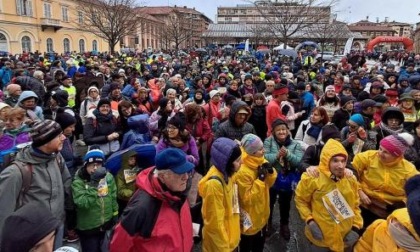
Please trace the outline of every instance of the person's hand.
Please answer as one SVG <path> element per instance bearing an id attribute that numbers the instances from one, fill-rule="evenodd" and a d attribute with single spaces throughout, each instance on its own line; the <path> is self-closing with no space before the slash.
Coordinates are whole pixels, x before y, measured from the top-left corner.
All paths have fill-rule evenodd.
<path id="1" fill-rule="evenodd" d="M 359 238 L 359 234 L 356 232 L 352 230 L 349 230 L 351 231 L 347 233 L 344 238 L 344 242 L 346 247 L 351 247 L 357 242 Z"/>
<path id="2" fill-rule="evenodd" d="M 195 163 L 196 161 L 195 157 L 192 155 L 187 155 L 187 161 L 191 163 Z"/>
<path id="3" fill-rule="evenodd" d="M 363 140 L 367 138 L 367 135 L 366 130 L 361 127 L 359 127 L 358 132 L 359 137 Z"/>
<path id="4" fill-rule="evenodd" d="M 286 157 L 288 151 L 286 147 L 282 146 L 284 147 L 280 147 L 282 148 L 280 149 L 278 154 L 278 158 L 282 157 Z"/>
<path id="5" fill-rule="evenodd" d="M 354 133 L 350 133 L 348 136 L 347 141 L 350 143 L 354 143 L 357 138 L 357 135 Z"/>
<path id="6" fill-rule="evenodd" d="M 274 170 L 271 164 L 270 166 L 270 163 L 266 162 L 262 164 L 262 168 L 266 170 L 269 174 L 273 174 L 274 172 Z"/>
<path id="7" fill-rule="evenodd" d="M 358 191 L 361 202 L 365 205 L 369 205 L 371 204 L 371 200 L 370 199 L 363 191 L 364 190 L 359 189 L 361 190 Z"/>
<path id="8" fill-rule="evenodd" d="M 312 220 L 307 224 L 311 233 L 314 238 L 315 239 L 320 241 L 323 240 L 323 235 L 321 230 L 318 224 L 313 220 Z"/>
<path id="9" fill-rule="evenodd" d="M 347 178 L 350 178 L 354 176 L 354 174 L 352 170 L 348 168 L 345 168 L 344 172 L 344 176 Z"/>
<path id="10" fill-rule="evenodd" d="M 319 167 L 317 166 L 308 166 L 310 167 L 306 168 L 306 171 L 309 176 L 312 177 L 316 178 L 319 177 Z"/>
<path id="11" fill-rule="evenodd" d="M 306 113 L 306 112 L 307 111 L 303 110 L 297 113 L 298 115 L 298 117 L 304 116 L 302 115 Z"/>
<path id="12" fill-rule="evenodd" d="M 112 141 L 118 139 L 119 135 L 119 134 L 115 132 L 110 134 L 107 136 L 108 141 Z"/>
<path id="13" fill-rule="evenodd" d="M 104 178 L 105 177 L 107 172 L 105 168 L 106 167 L 101 167 L 97 169 L 90 175 L 90 178 L 91 186 L 96 187 L 98 186 L 100 180 Z"/>
<path id="14" fill-rule="evenodd" d="M 267 170 L 262 167 L 259 167 L 258 170 L 258 179 L 264 182 L 265 181 L 266 173 L 267 175 Z"/>

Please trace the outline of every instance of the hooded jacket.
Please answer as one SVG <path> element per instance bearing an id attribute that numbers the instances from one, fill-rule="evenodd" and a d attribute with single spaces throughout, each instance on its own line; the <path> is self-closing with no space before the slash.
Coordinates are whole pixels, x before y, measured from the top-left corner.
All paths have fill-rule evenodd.
<path id="1" fill-rule="evenodd" d="M 73 201 L 76 206 L 77 216 L 77 224 L 76 228 L 81 231 L 94 230 L 99 229 L 101 226 L 105 230 L 109 229 L 112 225 L 111 221 L 113 217 L 118 215 L 117 190 L 114 178 L 111 173 L 106 174 L 105 178 L 101 180 L 100 184 L 106 180 L 107 196 L 98 196 L 98 188 L 90 185 L 90 176 L 86 170 L 86 166 L 79 169 L 72 184 Z"/>
<path id="2" fill-rule="evenodd" d="M 229 119 L 219 125 L 217 132 L 215 134 L 215 138 L 224 137 L 229 138 L 233 140 L 238 139 L 236 140 L 241 140 L 244 135 L 251 133 L 256 134 L 253 124 L 248 123 L 249 118 L 251 114 L 251 111 L 249 107 L 244 101 L 238 101 L 233 103 L 232 107 L 229 114 Z M 245 120 L 245 124 L 241 126 L 236 125 L 235 118 L 236 114 L 242 109 L 246 109 L 248 112 L 247 118 Z"/>
<path id="3" fill-rule="evenodd" d="M 393 203 L 405 201 L 406 198 L 404 190 L 404 186 L 407 180 L 413 176 L 419 173 L 412 163 L 401 157 L 392 163 L 383 164 L 380 160 L 378 154 L 378 150 L 371 150 L 356 154 L 352 162 L 353 168 L 357 171 L 360 183 L 360 187 L 367 196 L 387 205 L 392 205 Z"/>
<path id="4" fill-rule="evenodd" d="M 208 172 L 200 181 L 198 185 L 198 191 L 203 200 L 202 213 L 204 226 L 202 232 L 203 239 L 202 242 L 202 248 L 203 252 L 211 252 L 215 251 L 222 252 L 231 252 L 239 245 L 240 237 L 240 220 L 239 213 L 234 213 L 233 202 L 235 182 L 233 178 L 229 178 L 226 172 L 226 168 L 233 150 L 235 143 L 221 140 L 220 145 L 213 145 L 212 158 L 214 165 L 210 168 Z M 214 176 L 218 176 L 223 183 L 216 179 L 209 179 Z"/>
<path id="5" fill-rule="evenodd" d="M 407 210 L 407 208 L 403 208 L 395 210 L 390 216 L 388 216 L 387 220 L 379 219 L 372 223 L 366 230 L 363 235 L 359 240 L 354 248 L 354 252 L 363 252 L 367 251 L 376 252 L 406 252 L 406 250 L 399 248 L 390 234 L 388 230 L 391 221 L 394 219 L 404 226 L 409 233 L 420 243 L 420 237 L 416 232 L 413 226 Z"/>
<path id="6" fill-rule="evenodd" d="M 156 251 L 179 252 L 191 252 L 193 244 L 192 222 L 189 205 L 185 197 L 176 196 L 164 189 L 158 178 L 154 177 L 154 167 L 143 170 L 137 177 L 136 184 L 139 189 L 133 196 L 129 204 L 124 212 L 120 222 L 116 227 L 110 246 L 110 251 L 117 252 L 133 252 Z"/>
<path id="7" fill-rule="evenodd" d="M 245 235 L 253 235 L 262 230 L 267 223 L 270 213 L 270 195 L 269 190 L 275 182 L 277 175 L 276 169 L 272 174 L 268 174 L 263 182 L 258 177 L 258 168 L 264 163 L 269 162 L 263 157 L 250 156 L 243 148 L 241 157 L 242 163 L 241 167 L 235 176 L 235 180 L 238 186 L 239 202 L 242 212 L 247 213 L 252 224 L 249 228 L 245 227 L 241 224 L 241 232 Z"/>
<path id="8" fill-rule="evenodd" d="M 59 165 L 65 165 L 65 161 L 60 154 L 45 154 L 28 146 L 17 153 L 15 160 L 25 163 L 31 164 L 33 173 L 29 190 L 23 194 L 20 201 L 24 204 L 34 201 L 39 202 L 51 211 L 54 217 L 60 220 L 64 221 L 65 213 L 64 208 L 64 204 L 65 195 L 70 195 L 71 177 L 68 170 L 64 167 L 60 169 Z M 5 220 L 9 215 L 17 209 L 18 205 L 17 199 L 23 186 L 22 174 L 16 165 L 11 165 L 1 172 L 0 177 L 0 204 L 1 208 L 0 215 L 0 226 L 2 227 Z M 1 229 L 0 236 L 1 238 Z"/>
<path id="9" fill-rule="evenodd" d="M 138 154 L 133 150 L 131 150 L 123 154 L 122 159 L 121 169 L 118 171 L 116 178 L 117 188 L 117 195 L 118 199 L 128 202 L 131 197 L 135 191 L 136 189 L 135 178 L 134 174 L 138 173 L 139 169 L 137 165 L 133 167 L 129 167 L 128 161 L 130 157 Z"/>
<path id="10" fill-rule="evenodd" d="M 26 113 L 29 118 L 33 120 L 44 120 L 43 111 L 41 107 L 40 106 L 36 106 L 35 109 L 31 110 L 25 109 L 22 104 L 22 101 L 29 98 L 35 98 L 35 102 L 37 102 L 39 98 L 38 97 L 33 91 L 23 91 L 20 96 L 16 105 L 16 107 L 20 107 L 26 110 L 27 111 Z"/>
<path id="11" fill-rule="evenodd" d="M 44 85 L 41 80 L 38 79 L 33 77 L 27 76 L 18 76 L 16 79 L 16 84 L 20 85 L 22 90 L 30 90 L 34 92 L 38 97 L 44 98 L 46 93 L 45 90 Z M 43 100 L 38 98 L 37 103 L 38 107 L 43 105 Z"/>
<path id="12" fill-rule="evenodd" d="M 317 178 L 309 176 L 305 171 L 302 176 L 301 180 L 298 185 L 295 192 L 295 203 L 301 217 L 307 224 L 309 220 L 314 220 L 319 226 L 323 235 L 323 240 L 320 241 L 313 238 L 308 226 L 305 227 L 305 235 L 312 243 L 319 247 L 326 247 L 333 251 L 344 251 L 344 238 L 349 231 L 354 227 L 358 229 L 362 228 L 363 221 L 361 216 L 361 212 L 359 206 L 358 183 L 354 176 L 350 178 L 344 177 L 336 181 L 331 178 L 332 174 L 329 167 L 330 160 L 337 155 L 345 155 L 347 159 L 347 154 L 343 146 L 337 140 L 330 139 L 325 145 L 321 153 L 319 168 L 320 175 Z M 335 189 L 339 191 L 346 201 L 351 209 L 354 213 L 353 217 L 346 218 L 337 224 L 331 216 L 324 205 L 322 198 Z"/>

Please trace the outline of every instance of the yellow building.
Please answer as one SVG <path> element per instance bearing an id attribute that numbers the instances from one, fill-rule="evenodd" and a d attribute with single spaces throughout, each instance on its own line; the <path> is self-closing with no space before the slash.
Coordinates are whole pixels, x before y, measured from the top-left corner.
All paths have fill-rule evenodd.
<path id="1" fill-rule="evenodd" d="M 76 51 L 77 52 L 85 52 L 94 50 L 100 52 L 109 51 L 107 42 L 93 34 L 81 31 L 78 27 L 83 19 L 83 13 L 77 9 L 77 1 L 69 0 L 2 0 L 0 3 L 0 51 L 6 51 L 14 54 L 18 54 L 24 51 L 29 52 L 53 52 L 60 53 Z M 119 45 L 114 49 L 119 50 Z"/>

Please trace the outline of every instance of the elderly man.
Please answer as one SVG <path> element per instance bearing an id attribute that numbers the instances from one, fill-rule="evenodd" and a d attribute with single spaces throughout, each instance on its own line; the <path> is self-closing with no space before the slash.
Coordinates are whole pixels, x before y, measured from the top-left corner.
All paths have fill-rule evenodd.
<path id="1" fill-rule="evenodd" d="M 186 154 L 181 150 L 177 148 L 168 148 L 156 155 L 156 166 L 143 170 L 137 177 L 137 185 L 139 189 L 133 196 L 129 204 L 121 217 L 121 222 L 116 226 L 114 235 L 111 242 L 110 251 L 118 252 L 151 251 L 188 252 L 192 251 L 193 241 L 192 223 L 189 205 L 186 199 L 191 183 L 191 172 L 193 171 L 194 165 L 186 160 Z"/>
<path id="2" fill-rule="evenodd" d="M 5 219 L 13 213 L 17 209 L 31 202 L 39 202 L 52 212 L 53 216 L 63 223 L 65 216 L 64 202 L 65 196 L 70 193 L 71 177 L 69 172 L 65 166 L 65 161 L 60 152 L 63 147 L 64 140 L 66 139 L 60 126 L 57 122 L 50 120 L 45 120 L 34 125 L 31 131 L 32 144 L 19 151 L 16 156 L 15 162 L 3 170 L 0 176 L 0 226 L 3 226 Z M 63 224 L 57 233 L 54 247 L 57 248 L 62 245 L 63 229 Z"/>

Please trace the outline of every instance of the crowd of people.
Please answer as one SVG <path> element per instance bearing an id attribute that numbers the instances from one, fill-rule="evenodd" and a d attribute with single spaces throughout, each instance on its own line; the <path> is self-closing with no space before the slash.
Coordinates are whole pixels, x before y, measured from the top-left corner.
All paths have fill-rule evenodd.
<path id="1" fill-rule="evenodd" d="M 121 57 L 80 55 L 58 56 L 52 63 L 41 57 L 0 59 L 0 128 L 0 251 L 58 251 L 64 242 L 80 241 L 81 251 L 191 251 L 194 243 L 201 242 L 202 251 L 263 251 L 266 239 L 276 232 L 273 222 L 275 204 L 279 206 L 280 234 L 286 242 L 292 237 L 289 223 L 292 199 L 305 225 L 304 233 L 313 251 L 420 251 L 420 174 L 420 70 L 414 69 L 414 55 L 407 54 L 399 67 L 387 63 L 366 67 L 363 53 L 353 52 L 336 65 L 305 60 L 285 61 L 267 55 L 252 61 L 245 61 L 229 56 L 215 54 L 205 59 L 174 57 L 172 61 L 140 54 Z M 145 166 L 136 151 L 129 147 L 136 145 L 154 145 L 156 153 L 154 166 Z M 120 150 L 125 150 L 117 174 L 112 174 L 104 167 L 108 158 Z M 15 237 L 23 232 L 20 224 L 34 231 L 24 234 L 25 243 Z M 75 146 L 87 146 L 87 152 L 76 157 Z"/>

